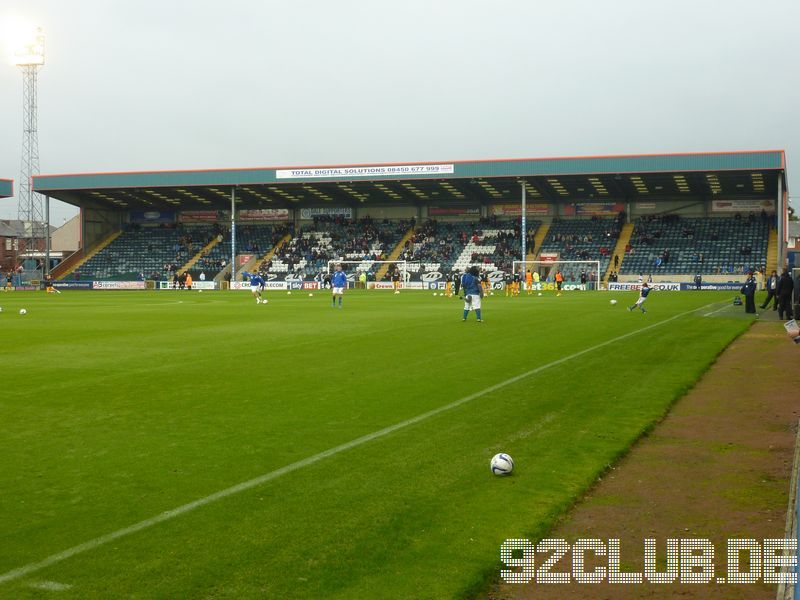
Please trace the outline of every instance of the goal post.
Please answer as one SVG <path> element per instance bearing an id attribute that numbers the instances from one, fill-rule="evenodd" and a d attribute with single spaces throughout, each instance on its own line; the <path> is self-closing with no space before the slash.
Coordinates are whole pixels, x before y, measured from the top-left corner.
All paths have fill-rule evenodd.
<path id="1" fill-rule="evenodd" d="M 335 269 L 336 265 L 342 265 L 343 271 L 347 274 L 356 274 L 360 272 L 376 272 L 376 266 L 385 265 L 397 265 L 401 272 L 401 286 L 408 280 L 408 266 L 406 260 L 368 260 L 329 260 L 327 263 L 327 271 L 330 275 Z M 359 282 L 356 276 L 354 283 Z"/>
<path id="2" fill-rule="evenodd" d="M 602 282 L 601 273 L 601 264 L 599 260 L 515 260 L 512 264 L 513 272 L 519 272 L 524 282 L 524 273 L 529 269 L 533 272 L 538 272 L 542 281 L 553 281 L 557 271 L 561 270 L 565 283 L 571 283 L 580 282 L 580 272 L 592 273 L 593 277 L 587 277 L 586 290 L 599 290 Z"/>

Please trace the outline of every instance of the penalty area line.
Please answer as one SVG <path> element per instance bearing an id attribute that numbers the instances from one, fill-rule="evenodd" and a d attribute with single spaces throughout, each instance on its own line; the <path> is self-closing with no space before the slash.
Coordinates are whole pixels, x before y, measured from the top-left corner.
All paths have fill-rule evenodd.
<path id="1" fill-rule="evenodd" d="M 686 311 L 644 327 L 634 330 L 527 371 L 452 402 L 403 421 L 352 440 L 254 478 L 224 489 L 113 532 L 101 536 L 47 557 L 42 560 L 19 567 L 0 575 L 0 584 L 15 580 L 80 554 L 97 548 L 110 542 L 172 519 L 201 507 L 241 492 L 251 489 L 340 453 L 362 445 L 421 422 L 440 414 L 449 411 L 481 397 L 602 348 L 664 325 L 684 316 L 695 313 L 713 306 L 716 302 L 699 308 Z"/>

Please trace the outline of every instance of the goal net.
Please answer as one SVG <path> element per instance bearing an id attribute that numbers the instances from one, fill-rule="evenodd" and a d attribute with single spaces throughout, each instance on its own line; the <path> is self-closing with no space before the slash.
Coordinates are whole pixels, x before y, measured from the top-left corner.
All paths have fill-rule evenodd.
<path id="1" fill-rule="evenodd" d="M 512 265 L 513 271 L 521 275 L 521 280 L 525 282 L 525 273 L 529 270 L 533 273 L 538 273 L 540 281 L 538 285 L 540 289 L 547 289 L 551 286 L 556 288 L 556 274 L 560 271 L 563 278 L 562 290 L 598 290 L 602 281 L 600 268 L 600 261 L 594 260 L 579 261 L 567 260 L 552 260 L 548 261 L 536 260 L 515 260 Z M 533 283 L 535 289 L 537 284 Z"/>
<path id="2" fill-rule="evenodd" d="M 407 261 L 403 260 L 386 261 L 365 259 L 367 260 L 329 260 L 327 264 L 327 273 L 332 273 L 337 265 L 341 265 L 343 270 L 347 276 L 349 288 L 379 288 L 392 289 L 391 280 L 392 273 L 397 269 L 400 273 L 401 288 L 408 278 L 408 266 Z M 366 274 L 366 282 L 364 286 L 361 285 L 361 274 Z M 377 280 L 380 275 L 380 281 Z"/>

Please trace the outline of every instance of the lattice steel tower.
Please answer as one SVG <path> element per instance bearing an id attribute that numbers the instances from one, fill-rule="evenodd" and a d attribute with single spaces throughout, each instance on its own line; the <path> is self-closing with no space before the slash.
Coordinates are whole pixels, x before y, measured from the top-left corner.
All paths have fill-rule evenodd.
<path id="1" fill-rule="evenodd" d="M 24 41 L 21 48 L 15 52 L 14 62 L 23 73 L 23 138 L 18 203 L 18 219 L 27 222 L 25 239 L 23 241 L 26 251 L 39 250 L 40 241 L 48 235 L 43 198 L 32 191 L 32 176 L 39 173 L 38 125 L 38 71 L 45 63 L 45 39 L 41 28 L 37 28 L 29 40 Z"/>

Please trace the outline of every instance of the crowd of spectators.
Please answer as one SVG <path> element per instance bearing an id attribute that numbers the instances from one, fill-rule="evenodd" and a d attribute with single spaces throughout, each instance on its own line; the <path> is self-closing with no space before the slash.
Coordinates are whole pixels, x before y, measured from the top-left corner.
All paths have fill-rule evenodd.
<path id="1" fill-rule="evenodd" d="M 675 214 L 653 215 L 640 218 L 637 222 L 630 242 L 625 249 L 627 257 L 622 268 L 626 273 L 637 272 L 686 273 L 743 274 L 761 265 L 766 257 L 766 245 L 768 237 L 769 219 L 765 212 L 759 217 L 754 212 L 745 217 L 738 213 L 732 217 L 685 218 Z"/>
<path id="2" fill-rule="evenodd" d="M 387 219 L 377 220 L 368 216 L 358 220 L 328 215 L 315 217 L 312 223 L 302 227 L 298 235 L 281 247 L 270 261 L 260 267 L 265 272 L 293 273 L 302 276 L 315 275 L 327 266 L 329 260 L 359 260 L 366 264 L 387 259 L 389 254 L 397 242 L 415 223 L 414 219 L 391 221 Z"/>

